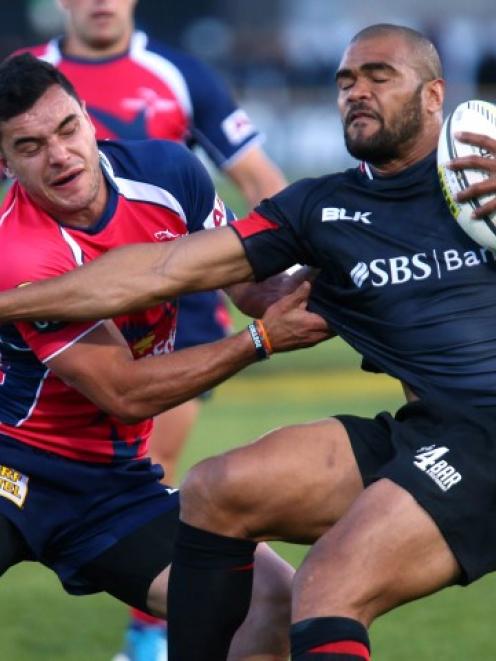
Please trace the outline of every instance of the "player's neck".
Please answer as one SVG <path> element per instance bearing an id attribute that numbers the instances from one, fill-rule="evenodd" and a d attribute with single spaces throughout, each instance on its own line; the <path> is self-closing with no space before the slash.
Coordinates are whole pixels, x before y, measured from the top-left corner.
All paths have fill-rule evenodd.
<path id="1" fill-rule="evenodd" d="M 406 141 L 401 144 L 397 157 L 386 162 L 380 163 L 369 163 L 373 170 L 382 176 L 391 176 L 399 173 L 424 159 L 436 149 L 442 123 L 442 117 L 440 113 L 437 113 L 425 121 L 421 130 Z"/>
<path id="2" fill-rule="evenodd" d="M 104 46 L 97 46 L 91 45 L 83 41 L 75 35 L 68 33 L 64 38 L 62 44 L 62 51 L 66 56 L 93 60 L 103 59 L 123 54 L 128 50 L 130 41 L 131 33 L 126 33 L 123 37 Z"/>
<path id="3" fill-rule="evenodd" d="M 426 158 L 436 147 L 437 141 L 425 140 L 427 141 L 417 141 L 417 143 L 409 146 L 396 158 L 391 160 L 386 163 L 370 164 L 374 171 L 383 176 L 391 176 L 399 173 Z"/>

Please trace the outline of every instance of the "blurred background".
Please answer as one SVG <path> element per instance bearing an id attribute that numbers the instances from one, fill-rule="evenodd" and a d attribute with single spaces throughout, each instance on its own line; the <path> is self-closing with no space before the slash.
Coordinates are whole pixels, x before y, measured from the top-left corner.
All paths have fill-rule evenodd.
<path id="1" fill-rule="evenodd" d="M 261 0 L 234 2 L 227 0 L 190 0 L 183 2 L 160 0 L 140 0 L 137 10 L 138 23 L 153 36 L 195 53 L 223 74 L 244 106 L 267 137 L 266 149 L 290 178 L 333 170 L 349 163 L 342 141 L 340 123 L 335 111 L 333 76 L 343 49 L 353 34 L 366 25 L 378 22 L 401 23 L 424 31 L 439 48 L 444 64 L 448 87 L 447 108 L 451 110 L 459 101 L 481 96 L 489 100 L 496 100 L 496 15 L 491 0 L 415 0 Z M 55 0 L 0 0 L 0 56 L 4 56 L 17 48 L 43 41 L 61 31 L 62 19 Z"/>
<path id="2" fill-rule="evenodd" d="M 353 163 L 344 150 L 340 123 L 335 108 L 334 73 L 344 46 L 359 29 L 376 22 L 402 23 L 426 32 L 440 49 L 448 82 L 447 111 L 463 100 L 478 97 L 496 101 L 496 14 L 491 0 L 373 0 L 252 0 L 237 3 L 230 0 L 140 0 L 137 10 L 138 25 L 157 38 L 198 55 L 224 76 L 234 93 L 266 136 L 265 148 L 290 180 L 340 169 Z M 397 383 L 387 377 L 360 372 L 357 354 L 335 339 L 312 349 L 276 357 L 252 368 L 215 390 L 213 400 L 205 404 L 182 462 L 182 471 L 202 457 L 248 441 L 276 426 L 315 419 L 342 412 L 370 415 L 384 409 L 395 410 L 403 400 Z M 67 596 L 51 574 L 38 565 L 25 564 L 8 571 L 0 586 L 0 611 L 3 657 L 19 661 L 109 661 L 119 649 L 127 616 L 125 607 L 105 595 L 77 599 Z M 466 661 L 496 658 L 491 610 L 496 596 L 495 577 L 488 577 L 466 589 L 452 588 L 432 598 L 408 605 L 381 619 L 372 629 L 373 657 L 381 661 Z M 20 47 L 41 43 L 62 31 L 62 17 L 54 0 L 0 0 L 0 58 Z M 278 546 L 282 553 L 297 566 L 306 552 L 304 547 Z M 243 204 L 224 181 L 218 182 L 223 194 L 239 214 Z M 239 314 L 235 319 L 238 328 L 247 323 Z"/>

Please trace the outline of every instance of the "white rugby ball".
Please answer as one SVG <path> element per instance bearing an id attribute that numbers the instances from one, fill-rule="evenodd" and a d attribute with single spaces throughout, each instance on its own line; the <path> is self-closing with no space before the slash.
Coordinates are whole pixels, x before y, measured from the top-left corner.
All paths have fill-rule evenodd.
<path id="1" fill-rule="evenodd" d="M 461 203 L 456 200 L 456 194 L 462 191 L 472 184 L 478 183 L 488 178 L 488 173 L 482 170 L 470 169 L 458 171 L 451 170 L 446 167 L 447 161 L 460 157 L 474 155 L 490 158 L 495 158 L 479 147 L 461 142 L 454 137 L 457 132 L 464 131 L 487 135 L 496 140 L 496 106 L 488 102 L 477 100 L 472 100 L 461 103 L 444 121 L 438 143 L 437 158 L 438 172 L 442 190 L 452 215 L 463 230 L 475 241 L 482 246 L 496 251 L 496 211 L 481 219 L 473 219 L 471 215 L 473 210 L 492 199 L 493 195 L 487 195 Z"/>

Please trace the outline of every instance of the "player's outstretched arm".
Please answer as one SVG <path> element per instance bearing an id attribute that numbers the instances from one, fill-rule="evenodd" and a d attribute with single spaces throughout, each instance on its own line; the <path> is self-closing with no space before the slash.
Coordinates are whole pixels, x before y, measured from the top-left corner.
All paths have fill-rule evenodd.
<path id="1" fill-rule="evenodd" d="M 472 169 L 484 171 L 489 175 L 485 180 L 467 187 L 464 191 L 459 193 L 457 197 L 459 202 L 465 202 L 471 199 L 483 196 L 492 196 L 487 202 L 474 210 L 474 218 L 481 218 L 490 214 L 496 211 L 496 140 L 492 139 L 488 135 L 477 134 L 469 132 L 462 132 L 459 136 L 460 141 L 479 146 L 485 155 L 475 156 L 469 156 L 453 159 L 450 164 L 450 168 L 458 171 L 466 169 Z"/>
<path id="2" fill-rule="evenodd" d="M 215 386 L 259 359 L 261 349 L 248 329 L 218 341 L 185 349 L 165 355 L 149 356 L 134 360 L 125 342 L 111 322 L 105 322 L 49 361 L 49 368 L 66 382 L 78 390 L 103 410 L 126 423 L 134 423 L 173 407 Z M 268 353 L 286 351 L 310 346 L 331 336 L 326 323 L 319 315 L 305 310 L 311 285 L 304 283 L 296 290 L 272 305 L 263 316 L 264 340 Z"/>
<path id="3" fill-rule="evenodd" d="M 145 308 L 182 293 L 214 289 L 251 279 L 252 271 L 237 235 L 229 227 L 216 230 L 204 231 L 169 243 L 151 244 L 137 244 L 115 249 L 92 262 L 59 277 L 0 293 L 0 323 L 22 319 L 71 320 L 108 318 L 127 312 Z"/>

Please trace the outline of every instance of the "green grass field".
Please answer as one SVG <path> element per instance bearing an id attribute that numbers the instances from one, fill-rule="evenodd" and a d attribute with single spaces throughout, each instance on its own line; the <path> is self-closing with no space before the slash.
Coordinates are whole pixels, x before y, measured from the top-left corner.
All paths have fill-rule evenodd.
<path id="1" fill-rule="evenodd" d="M 396 383 L 386 377 L 360 373 L 352 367 L 358 363 L 352 352 L 333 341 L 313 349 L 274 358 L 253 368 L 218 388 L 212 401 L 203 406 L 200 422 L 191 439 L 182 463 L 182 470 L 202 457 L 247 441 L 275 426 L 322 417 L 338 412 L 353 412 L 371 414 L 382 408 L 393 408 L 401 403 L 401 393 Z M 108 661 L 119 648 L 126 615 L 126 607 L 104 595 L 77 598 L 66 595 L 52 574 L 38 565 L 25 564 L 9 571 L 2 580 L 0 603 L 2 659 L 20 661 Z M 404 607 L 384 617 L 373 626 L 371 634 L 375 660 L 383 661 L 467 661 L 496 658 L 491 611 L 496 597 L 496 580 L 489 576 L 468 589 L 452 588 L 438 595 Z M 303 546 L 277 545 L 282 554 L 297 566 L 306 551 Z"/>

